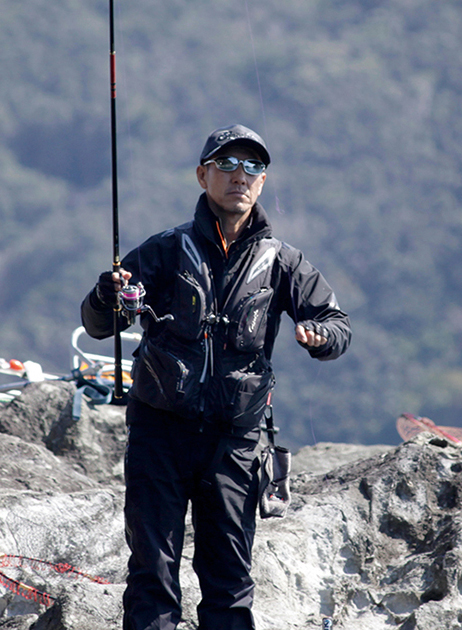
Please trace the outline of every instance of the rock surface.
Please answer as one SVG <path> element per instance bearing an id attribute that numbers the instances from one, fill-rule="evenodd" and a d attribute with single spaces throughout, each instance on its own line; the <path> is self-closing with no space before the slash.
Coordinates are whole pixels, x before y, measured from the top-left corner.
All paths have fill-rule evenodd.
<path id="1" fill-rule="evenodd" d="M 332 616 L 335 629 L 348 630 L 434 630 L 462 629 L 462 541 L 461 537 L 462 457 L 461 449 L 427 433 L 397 447 L 326 444 L 303 448 L 294 458 L 292 483 L 293 499 L 286 519 L 259 520 L 254 550 L 253 574 L 257 585 L 254 610 L 258 630 L 309 630 L 322 627 L 322 616 Z M 122 596 L 128 556 L 123 529 L 123 458 L 125 442 L 124 408 L 83 403 L 81 420 L 72 421 L 73 384 L 48 382 L 27 386 L 20 397 L 0 407 L 0 580 L 16 579 L 55 598 L 49 607 L 0 587 L 0 630 L 120 630 L 122 622 Z M 185 542 L 182 572 L 184 619 L 178 630 L 196 630 L 195 607 L 199 598 L 198 582 L 191 568 L 193 546 L 190 522 Z M 70 564 L 89 576 L 99 576 L 111 583 L 103 584 L 65 569 Z M 61 572 L 41 563 L 7 557 L 12 555 L 45 560 L 61 567 Z"/>

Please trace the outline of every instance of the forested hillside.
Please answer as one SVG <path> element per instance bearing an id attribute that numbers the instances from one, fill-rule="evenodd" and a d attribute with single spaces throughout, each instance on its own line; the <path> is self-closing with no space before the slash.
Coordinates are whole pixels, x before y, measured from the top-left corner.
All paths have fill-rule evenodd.
<path id="1" fill-rule="evenodd" d="M 121 250 L 122 254 L 151 234 L 190 218 L 200 189 L 195 179 L 195 166 L 206 135 L 216 127 L 239 121 L 265 135 L 273 158 L 263 198 L 278 236 L 303 250 L 310 261 L 324 273 L 353 322 L 353 344 L 345 356 L 333 363 L 312 362 L 292 339 L 292 323 L 286 322 L 276 347 L 276 421 L 282 428 L 281 440 L 294 447 L 320 440 L 398 443 L 394 422 L 401 411 L 428 415 L 440 424 L 462 425 L 462 280 L 460 251 L 462 240 L 462 4 L 454 0 L 251 0 L 193 0 L 135 0 L 125 4 L 116 0 Z M 69 335 L 80 322 L 79 304 L 102 270 L 112 267 L 108 39 L 108 4 L 106 0 L 3 0 L 0 27 L 0 230 L 1 318 L 0 357 L 38 360 L 47 371 L 69 371 Z"/>

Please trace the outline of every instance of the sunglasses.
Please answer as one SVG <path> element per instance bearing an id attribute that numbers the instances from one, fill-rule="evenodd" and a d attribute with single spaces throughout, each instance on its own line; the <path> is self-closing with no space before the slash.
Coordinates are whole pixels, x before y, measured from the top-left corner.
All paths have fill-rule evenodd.
<path id="1" fill-rule="evenodd" d="M 242 164 L 244 171 L 250 175 L 258 175 L 264 172 L 267 166 L 261 161 L 254 159 L 250 159 L 240 160 L 235 157 L 218 157 L 204 162 L 204 166 L 213 162 L 219 170 L 227 172 L 233 172 Z"/>

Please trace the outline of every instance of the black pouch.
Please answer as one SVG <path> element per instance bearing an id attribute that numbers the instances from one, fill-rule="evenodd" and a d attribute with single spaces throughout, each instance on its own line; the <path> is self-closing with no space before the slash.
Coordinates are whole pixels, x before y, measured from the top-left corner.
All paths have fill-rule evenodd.
<path id="1" fill-rule="evenodd" d="M 265 412 L 267 432 L 269 444 L 263 450 L 261 454 L 260 484 L 259 491 L 259 508 L 261 518 L 278 517 L 283 518 L 286 514 L 291 501 L 290 486 L 291 452 L 286 448 L 275 445 L 274 435 L 275 431 L 273 422 L 272 407 L 269 403 Z"/>
<path id="2" fill-rule="evenodd" d="M 241 300 L 237 307 L 237 312 L 231 315 L 232 324 L 230 326 L 229 337 L 235 348 L 240 351 L 247 352 L 253 352 L 261 350 L 264 345 L 266 330 L 266 324 L 268 311 L 274 292 L 272 288 L 265 288 Z"/>
<path id="3" fill-rule="evenodd" d="M 274 385 L 274 376 L 271 368 L 266 360 L 262 358 L 255 362 L 253 367 L 254 371 L 248 372 L 244 369 L 231 370 L 221 379 L 216 392 L 216 403 L 220 408 L 223 419 L 237 426 L 246 426 L 253 427 L 258 426 L 263 415 L 269 393 Z"/>
<path id="4" fill-rule="evenodd" d="M 170 411 L 174 411 L 187 417 L 197 412 L 199 401 L 199 394 L 198 389 L 195 385 L 194 368 L 192 364 L 186 364 L 171 351 L 163 348 L 153 343 L 149 339 L 145 339 L 142 343 L 137 357 L 134 363 L 132 375 L 134 381 L 131 390 L 132 396 L 154 407 Z"/>

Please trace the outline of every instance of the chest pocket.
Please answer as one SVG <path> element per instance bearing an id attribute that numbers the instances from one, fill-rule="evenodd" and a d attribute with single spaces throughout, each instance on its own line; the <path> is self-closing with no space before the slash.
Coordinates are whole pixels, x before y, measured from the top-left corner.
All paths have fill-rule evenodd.
<path id="1" fill-rule="evenodd" d="M 203 331 L 207 306 L 205 292 L 195 277 L 189 271 L 177 272 L 175 291 L 171 309 L 174 315 L 174 320 L 167 325 L 169 331 L 185 339 L 190 341 L 198 339 L 201 335 Z"/>
<path id="2" fill-rule="evenodd" d="M 236 349 L 245 352 L 253 352 L 261 350 L 264 346 L 268 313 L 274 292 L 272 288 L 263 288 L 258 291 L 242 299 L 238 304 L 232 316 L 229 331 L 229 340 Z"/>

